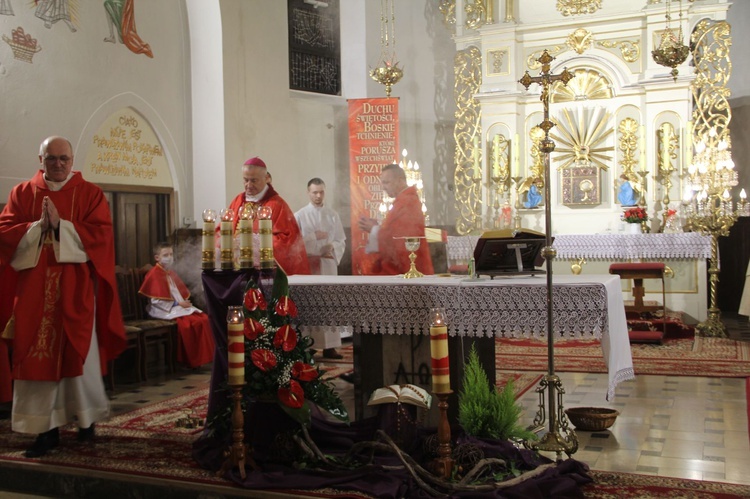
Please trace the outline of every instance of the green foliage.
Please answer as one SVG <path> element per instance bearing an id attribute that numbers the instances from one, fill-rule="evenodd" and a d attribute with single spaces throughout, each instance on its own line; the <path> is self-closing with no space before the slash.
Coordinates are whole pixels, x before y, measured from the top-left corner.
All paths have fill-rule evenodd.
<path id="1" fill-rule="evenodd" d="M 535 438 L 535 434 L 520 426 L 518 422 L 522 409 L 515 401 L 514 385 L 511 379 L 499 393 L 495 388 L 491 387 L 487 376 L 480 363 L 475 345 L 472 345 L 465 367 L 465 372 L 462 387 L 458 401 L 459 410 L 458 417 L 459 423 L 467 433 L 472 436 L 505 440 L 513 438 L 522 439 L 530 439 Z"/>

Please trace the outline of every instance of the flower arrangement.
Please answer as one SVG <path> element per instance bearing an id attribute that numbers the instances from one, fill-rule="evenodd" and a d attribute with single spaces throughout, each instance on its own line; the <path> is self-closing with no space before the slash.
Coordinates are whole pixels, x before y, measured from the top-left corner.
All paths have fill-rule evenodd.
<path id="1" fill-rule="evenodd" d="M 677 213 L 678 212 L 674 209 L 670 209 L 672 208 L 666 210 L 666 216 L 667 218 L 675 216 Z"/>
<path id="2" fill-rule="evenodd" d="M 641 207 L 633 207 L 625 210 L 621 218 L 624 221 L 628 223 L 640 223 L 648 220 L 646 209 Z"/>
<path id="3" fill-rule="evenodd" d="M 309 424 L 311 416 L 309 402 L 313 402 L 340 420 L 348 422 L 348 414 L 344 405 L 331 384 L 321 379 L 322 372 L 314 364 L 310 350 L 312 339 L 301 334 L 291 323 L 298 313 L 296 305 L 290 298 L 287 277 L 279 267 L 275 273 L 270 300 L 267 301 L 256 279 L 249 279 L 244 292 L 245 379 L 246 383 L 243 389 L 245 397 L 255 401 L 276 401 L 284 411 L 301 424 Z"/>
<path id="4" fill-rule="evenodd" d="M 258 283 L 259 279 L 251 277 L 245 286 L 243 299 L 245 363 L 245 384 L 242 388 L 244 405 L 248 402 L 275 402 L 283 411 L 300 424 L 309 425 L 311 418 L 311 402 L 343 422 L 349 422 L 349 416 L 343 402 L 335 392 L 332 384 L 321 379 L 323 372 L 316 367 L 311 350 L 312 338 L 301 334 L 291 322 L 297 315 L 297 306 L 289 296 L 289 284 L 283 271 L 279 267 L 275 272 L 271 294 L 267 299 Z M 224 413 L 216 415 L 216 419 L 207 425 L 220 432 L 226 431 L 231 417 L 231 408 L 227 407 Z"/>

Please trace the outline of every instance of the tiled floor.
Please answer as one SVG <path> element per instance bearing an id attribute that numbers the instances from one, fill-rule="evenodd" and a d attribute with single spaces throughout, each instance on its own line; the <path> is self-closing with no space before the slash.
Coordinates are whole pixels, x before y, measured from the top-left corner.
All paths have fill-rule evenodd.
<path id="1" fill-rule="evenodd" d="M 558 373 L 566 393 L 563 400 L 565 407 L 607 407 L 617 409 L 620 413 L 614 425 L 608 430 L 597 432 L 578 431 L 579 449 L 572 457 L 588 464 L 594 469 L 727 482 L 750 485 L 750 440 L 747 415 L 746 380 L 741 378 L 709 378 L 640 375 L 619 385 L 614 400 L 610 402 L 605 401 L 608 380 L 606 374 Z M 120 385 L 112 396 L 111 405 L 113 415 L 181 394 L 207 384 L 210 378 L 210 366 L 191 371 L 183 370 L 174 376 L 155 375 L 145 384 Z M 532 424 L 540 398 L 532 389 L 518 400 L 524 408 L 524 424 Z M 353 415 L 354 385 L 335 379 L 334 384 Z M 545 453 L 553 459 L 555 454 Z"/>
<path id="2" fill-rule="evenodd" d="M 579 449 L 572 457 L 590 465 L 593 469 L 750 484 L 750 438 L 748 428 L 745 378 L 706 378 L 671 376 L 641 376 L 619 384 L 614 401 L 605 401 L 608 380 L 605 374 L 558 373 L 566 393 L 563 403 L 567 407 L 609 407 L 621 412 L 614 425 L 608 430 L 597 432 L 578 431 Z M 210 368 L 205 368 L 193 371 L 184 371 L 171 380 L 161 379 L 115 393 L 112 399 L 112 413 L 120 413 L 191 390 L 207 382 L 210 376 Z M 537 409 L 539 397 L 532 389 L 519 400 L 524 409 L 524 424 L 531 424 Z M 351 384 L 336 379 L 337 390 L 353 415 L 353 389 Z"/>

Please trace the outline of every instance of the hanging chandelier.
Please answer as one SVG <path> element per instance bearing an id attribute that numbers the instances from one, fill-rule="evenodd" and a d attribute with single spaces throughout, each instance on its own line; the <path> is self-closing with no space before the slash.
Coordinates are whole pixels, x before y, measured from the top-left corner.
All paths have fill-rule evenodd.
<path id="1" fill-rule="evenodd" d="M 661 42 L 658 48 L 652 51 L 653 60 L 658 64 L 663 66 L 672 68 L 671 75 L 676 83 L 678 72 L 677 67 L 683 63 L 687 58 L 690 52 L 690 48 L 683 43 L 683 35 L 681 21 L 682 13 L 680 0 L 679 15 L 680 21 L 677 29 L 672 29 L 670 25 L 671 21 L 671 0 L 666 0 L 666 26 L 661 36 Z"/>
<path id="2" fill-rule="evenodd" d="M 402 79 L 403 73 L 403 69 L 398 67 L 398 62 L 394 60 L 396 56 L 395 17 L 393 0 L 381 0 L 381 51 L 380 58 L 376 67 L 370 70 L 369 74 L 372 79 L 385 86 L 386 93 L 386 97 L 390 97 L 392 86 Z M 388 15 L 390 12 L 390 20 Z"/>

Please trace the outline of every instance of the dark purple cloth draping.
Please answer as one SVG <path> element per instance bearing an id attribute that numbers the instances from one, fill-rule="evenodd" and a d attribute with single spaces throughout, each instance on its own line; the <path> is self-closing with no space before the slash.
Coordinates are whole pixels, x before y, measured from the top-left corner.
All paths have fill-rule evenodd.
<path id="1" fill-rule="evenodd" d="M 404 469 L 394 468 L 402 464 L 392 453 L 362 454 L 362 461 L 371 464 L 353 469 L 330 471 L 298 469 L 276 463 L 271 459 L 274 435 L 290 425 L 278 405 L 253 403 L 248 408 L 245 418 L 245 437 L 259 470 L 247 468 L 246 478 L 242 479 L 237 468 L 227 472 L 225 478 L 245 488 L 258 490 L 305 489 L 331 488 L 341 492 L 343 498 L 346 491 L 359 492 L 380 498 L 431 498 Z M 226 315 L 228 306 L 241 304 L 244 289 L 250 273 L 235 271 L 217 271 L 203 273 L 203 284 L 206 297 L 206 306 L 215 338 L 216 352 L 212 372 L 207 421 L 228 407 L 229 400 L 224 389 L 227 373 L 227 356 Z M 506 498 L 510 499 L 583 498 L 581 486 L 591 481 L 586 464 L 569 458 L 539 476 L 512 487 L 479 494 L 475 492 L 456 492 L 449 496 L 459 498 Z M 381 411 L 379 416 L 354 422 L 348 425 L 326 419 L 319 409 L 314 406 L 310 434 L 312 439 L 324 454 L 332 456 L 345 456 L 357 442 L 377 440 L 376 431 L 386 426 L 387 411 Z M 469 442 L 481 448 L 487 457 L 498 457 L 513 462 L 517 469 L 530 470 L 550 460 L 530 451 L 516 448 L 507 441 L 482 440 L 462 435 L 457 427 L 453 432 L 456 444 Z M 223 452 L 229 448 L 231 435 L 219 439 L 207 428 L 193 444 L 193 457 L 200 466 L 215 471 L 220 469 L 225 459 Z M 404 446 L 419 463 L 422 458 L 423 446 L 421 442 L 427 435 L 434 433 L 434 429 L 417 429 L 412 445 Z"/>

